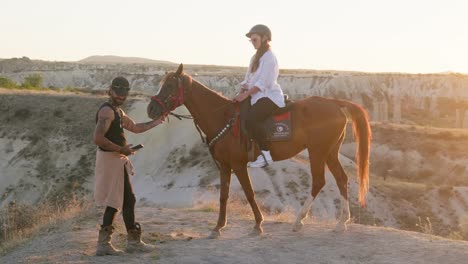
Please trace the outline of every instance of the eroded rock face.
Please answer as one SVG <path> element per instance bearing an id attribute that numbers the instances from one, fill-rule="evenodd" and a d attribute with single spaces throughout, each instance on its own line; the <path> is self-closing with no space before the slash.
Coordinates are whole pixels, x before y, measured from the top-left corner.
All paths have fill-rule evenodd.
<path id="1" fill-rule="evenodd" d="M 301 70 L 282 70 L 278 81 L 285 93 L 296 99 L 308 96 L 323 96 L 350 100 L 362 104 L 369 112 L 373 121 L 389 121 L 399 123 L 408 119 L 408 111 L 422 111 L 428 113 L 433 117 L 446 116 L 451 116 L 449 127 L 465 127 L 467 125 L 456 123 L 455 109 L 463 112 L 468 109 L 464 103 L 468 98 L 468 76 L 459 74 L 420 74 L 374 73 Z M 26 76 L 36 73 L 43 75 L 43 87 L 74 88 L 83 88 L 97 90 L 103 90 L 107 88 L 111 80 L 116 76 L 122 75 L 128 78 L 134 91 L 150 95 L 156 93 L 160 82 L 167 71 L 175 70 L 177 66 L 169 63 L 153 64 L 109 64 L 33 61 L 26 58 L 0 60 L 0 76 L 8 77 L 18 83 L 22 82 Z M 203 84 L 228 96 L 234 96 L 238 89 L 238 83 L 243 80 L 245 69 L 240 67 L 189 65 L 184 70 Z"/>

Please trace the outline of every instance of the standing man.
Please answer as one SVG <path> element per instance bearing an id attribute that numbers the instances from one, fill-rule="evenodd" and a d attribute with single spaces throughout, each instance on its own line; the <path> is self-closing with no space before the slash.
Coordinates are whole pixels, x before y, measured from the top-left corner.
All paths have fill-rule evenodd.
<path id="1" fill-rule="evenodd" d="M 94 142 L 98 147 L 96 157 L 96 161 L 94 197 L 97 204 L 106 206 L 101 227 L 99 233 L 96 255 L 120 255 L 124 252 L 114 248 L 111 242 L 111 237 L 114 229 L 113 224 L 117 212 L 121 209 L 127 232 L 127 252 L 146 252 L 152 250 L 155 246 L 144 243 L 141 239 L 141 235 L 142 231 L 139 223 L 135 222 L 135 206 L 136 200 L 130 180 L 128 175 L 133 175 L 133 168 L 128 156 L 134 154 L 135 150 L 131 148 L 132 144 L 127 144 L 124 129 L 136 133 L 142 133 L 162 123 L 163 118 L 144 123 L 137 124 L 128 116 L 124 112 L 120 107 L 125 101 L 130 89 L 128 80 L 123 77 L 116 77 L 112 82 L 108 90 L 109 100 L 101 106 L 96 115 L 96 126 L 94 132 Z"/>

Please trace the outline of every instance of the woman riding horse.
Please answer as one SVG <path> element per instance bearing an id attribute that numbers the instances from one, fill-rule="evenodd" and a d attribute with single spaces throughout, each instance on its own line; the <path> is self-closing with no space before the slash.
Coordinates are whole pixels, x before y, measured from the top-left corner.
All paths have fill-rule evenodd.
<path id="1" fill-rule="evenodd" d="M 251 106 L 247 120 L 247 126 L 252 132 L 253 137 L 256 141 L 261 149 L 261 153 L 255 161 L 247 163 L 249 167 L 264 167 L 273 161 L 266 140 L 266 134 L 262 124 L 275 110 L 285 106 L 284 97 L 283 93 L 277 81 L 279 73 L 279 69 L 276 57 L 271 50 L 269 45 L 272 35 L 271 31 L 267 26 L 259 24 L 254 26 L 246 35 L 250 40 L 257 52 L 252 58 L 244 79 L 241 83 L 242 90 L 234 99 L 234 101 L 241 102 L 250 96 Z"/>
<path id="2" fill-rule="evenodd" d="M 303 226 L 302 220 L 307 216 L 313 202 L 325 184 L 325 164 L 329 168 L 335 179 L 341 195 L 341 215 L 335 230 L 345 230 L 350 217 L 348 194 L 348 178 L 339 161 L 339 149 L 344 139 L 347 120 L 346 111 L 353 122 L 354 132 L 357 143 L 356 156 L 357 162 L 357 177 L 359 184 L 358 200 L 364 207 L 369 181 L 369 160 L 371 137 L 371 131 L 366 111 L 361 106 L 348 101 L 323 98 L 314 96 L 294 102 L 291 108 L 292 128 L 292 138 L 288 141 L 272 142 L 270 148 L 272 159 L 276 161 L 291 158 L 303 150 L 308 149 L 312 178 L 311 195 L 305 202 L 296 220 L 293 230 L 298 232 Z M 185 105 L 193 117 L 195 123 L 205 134 L 208 140 L 211 154 L 219 166 L 220 172 L 220 204 L 218 221 L 210 237 L 218 237 L 222 228 L 226 225 L 226 210 L 232 171 L 237 176 L 255 216 L 255 224 L 253 232 L 258 234 L 262 233 L 263 216 L 257 204 L 247 169 L 248 156 L 240 142 L 240 137 L 235 133 L 227 133 L 231 128 L 232 117 L 225 114 L 235 112 L 236 106 L 231 100 L 201 84 L 183 72 L 182 63 L 175 73 L 169 73 L 164 77 L 159 93 L 153 97 L 147 108 L 148 117 L 155 119 L 167 115 L 181 104 Z"/>

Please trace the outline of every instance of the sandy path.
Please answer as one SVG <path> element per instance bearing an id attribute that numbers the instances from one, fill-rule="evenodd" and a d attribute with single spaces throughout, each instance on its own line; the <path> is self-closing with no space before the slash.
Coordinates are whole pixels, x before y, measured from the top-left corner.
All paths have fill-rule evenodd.
<path id="1" fill-rule="evenodd" d="M 213 263 L 368 263 L 463 263 L 468 257 L 468 242 L 456 241 L 435 237 L 431 240 L 429 235 L 392 229 L 352 224 L 347 232 L 339 234 L 332 231 L 333 225 L 329 223 L 321 223 L 308 220 L 301 233 L 291 232 L 291 221 L 278 220 L 275 216 L 267 217 L 264 224 L 265 236 L 249 236 L 253 223 L 253 218 L 230 213 L 228 224 L 220 239 L 215 240 L 205 239 L 217 218 L 217 213 L 183 209 L 171 209 L 143 207 L 137 209 L 139 218 L 145 230 L 144 239 L 157 245 L 157 250 L 144 254 L 127 254 L 121 257 L 112 256 L 98 257 L 94 256 L 95 243 L 97 236 L 97 213 L 90 217 L 83 217 L 71 220 L 38 236 L 0 259 L 0 263 Z M 122 248 L 125 243 L 125 233 L 119 216 L 117 234 L 114 239 L 116 246 Z"/>

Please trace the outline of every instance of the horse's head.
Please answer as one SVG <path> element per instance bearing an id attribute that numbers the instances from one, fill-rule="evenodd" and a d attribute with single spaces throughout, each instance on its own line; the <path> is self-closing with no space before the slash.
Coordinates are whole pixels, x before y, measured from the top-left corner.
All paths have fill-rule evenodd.
<path id="1" fill-rule="evenodd" d="M 160 89 L 156 95 L 151 97 L 152 99 L 147 108 L 147 112 L 148 116 L 152 119 L 157 119 L 162 116 L 166 116 L 172 111 L 184 103 L 185 86 L 189 78 L 191 82 L 191 78 L 183 73 L 183 66 L 184 65 L 180 64 L 176 72 L 170 72 L 166 74 L 161 83 Z"/>

